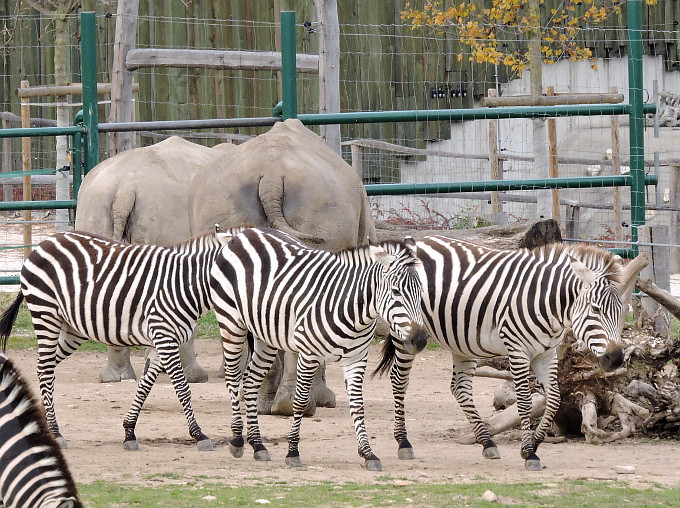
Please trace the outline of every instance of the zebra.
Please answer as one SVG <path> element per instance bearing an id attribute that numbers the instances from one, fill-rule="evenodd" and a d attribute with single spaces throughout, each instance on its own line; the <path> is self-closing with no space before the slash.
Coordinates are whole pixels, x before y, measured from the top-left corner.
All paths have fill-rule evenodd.
<path id="1" fill-rule="evenodd" d="M 77 508 L 82 507 L 75 485 L 59 445 L 50 433 L 44 416 L 26 381 L 22 377 L 12 361 L 0 352 L 0 506 L 9 507 L 38 507 Z"/>
<path id="2" fill-rule="evenodd" d="M 352 248 L 336 253 L 309 248 L 290 236 L 274 229 L 247 229 L 232 239 L 214 262 L 210 281 L 211 295 L 222 338 L 225 364 L 225 379 L 231 399 L 232 411 L 230 450 L 235 457 L 242 457 L 244 444 L 239 387 L 242 378 L 248 428 L 247 441 L 253 448 L 255 460 L 270 460 L 269 453 L 262 443 L 257 416 L 257 396 L 264 377 L 280 349 L 299 353 L 298 359 L 293 421 L 288 438 L 289 448 L 285 463 L 294 468 L 302 465 L 299 448 L 301 418 L 309 400 L 309 388 L 315 372 L 322 361 L 339 361 L 343 369 L 358 445 L 358 451 L 367 470 L 382 470 L 381 462 L 371 449 L 364 423 L 363 380 L 367 362 L 367 350 L 373 336 L 378 315 L 386 320 L 402 347 L 414 354 L 425 348 L 427 338 L 422 328 L 421 299 L 422 286 L 416 268 L 419 263 L 415 255 L 415 242 L 411 239 L 401 242 L 389 242 Z M 240 362 L 249 334 L 254 338 L 253 352 L 244 374 Z"/>
<path id="3" fill-rule="evenodd" d="M 500 459 L 500 453 L 475 407 L 472 395 L 472 378 L 478 359 L 508 355 L 514 381 L 522 433 L 521 455 L 528 470 L 540 470 L 542 465 L 535 451 L 546 436 L 560 403 L 560 395 L 557 379 L 557 348 L 569 330 L 598 358 L 601 366 L 608 372 L 620 367 L 624 360 L 619 324 L 622 311 L 622 258 L 604 250 L 589 246 L 556 244 L 530 250 L 498 250 L 440 236 L 429 236 L 417 242 L 417 254 L 423 266 L 423 314 L 428 335 L 452 353 L 453 371 L 450 388 L 473 428 L 477 443 L 483 445 L 483 457 L 491 459 Z M 382 360 L 373 374 L 389 372 L 395 396 L 395 438 L 399 444 L 407 440 L 404 413 L 404 396 L 414 357 L 387 338 L 384 346 Z M 532 434 L 530 427 L 531 398 L 528 377 L 531 368 L 546 392 L 546 409 L 538 426 Z M 406 448 L 403 458 L 412 458 L 413 453 Z"/>
<path id="4" fill-rule="evenodd" d="M 209 291 L 209 270 L 219 251 L 237 229 L 203 235 L 171 247 L 125 244 L 100 236 L 77 231 L 58 233 L 42 241 L 30 254 L 23 265 L 20 277 L 21 289 L 15 301 L 0 318 L 0 340 L 6 344 L 21 303 L 24 298 L 31 314 L 38 343 L 38 369 L 39 385 L 49 427 L 59 442 L 66 447 L 66 442 L 60 433 L 53 402 L 55 368 L 89 338 L 108 345 L 120 346 L 151 345 L 158 351 L 154 361 L 148 360 L 138 383 L 133 403 L 124 420 L 124 449 L 139 450 L 135 428 L 141 408 L 159 373 L 164 369 L 169 375 L 187 420 L 190 436 L 195 439 L 199 451 L 212 450 L 212 442 L 201 430 L 195 418 L 191 403 L 191 392 L 180 364 L 179 346 L 188 340 L 199 317 L 211 307 Z"/>

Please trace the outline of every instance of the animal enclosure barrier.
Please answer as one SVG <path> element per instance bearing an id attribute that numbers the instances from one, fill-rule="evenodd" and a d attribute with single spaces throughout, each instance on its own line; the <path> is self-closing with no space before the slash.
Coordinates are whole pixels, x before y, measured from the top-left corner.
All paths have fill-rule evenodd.
<path id="1" fill-rule="evenodd" d="M 529 178 L 522 174 L 520 162 L 526 167 L 528 161 L 513 161 L 504 153 L 503 180 L 486 181 L 486 174 L 466 179 L 470 182 L 451 182 L 451 171 L 442 182 L 425 183 L 405 181 L 403 177 L 395 179 L 403 183 L 392 184 L 382 176 L 372 181 L 367 171 L 367 192 L 374 196 L 400 195 L 438 196 L 462 192 L 514 192 L 514 190 L 547 189 L 552 187 L 603 188 L 626 186 L 630 188 L 631 231 L 629 244 L 635 246 L 637 239 L 637 230 L 645 221 L 645 186 L 658 181 L 655 174 L 646 175 L 641 157 L 644 145 L 641 138 L 643 115 L 654 111 L 654 104 L 643 105 L 640 18 L 634 11 L 641 7 L 639 2 L 630 2 L 628 6 L 632 14 L 628 16 L 631 25 L 629 47 L 629 101 L 623 104 L 542 106 L 520 107 L 508 106 L 493 108 L 455 109 L 472 101 L 471 93 L 462 98 L 464 86 L 444 88 L 452 95 L 446 99 L 446 105 L 454 108 L 432 109 L 405 109 L 398 111 L 369 112 L 356 110 L 329 115 L 298 112 L 298 103 L 304 111 L 310 101 L 299 100 L 298 93 L 307 99 L 310 88 L 308 79 L 318 79 L 312 74 L 297 78 L 294 68 L 295 54 L 300 42 L 295 36 L 296 29 L 293 12 L 282 15 L 282 38 L 289 37 L 289 42 L 281 47 L 283 67 L 282 74 L 283 117 L 297 116 L 303 123 L 311 126 L 333 124 L 356 130 L 358 126 L 375 133 L 385 125 L 403 125 L 407 131 L 411 124 L 434 126 L 447 122 L 452 126 L 467 124 L 466 120 L 498 120 L 502 132 L 505 119 L 540 118 L 558 118 L 572 123 L 584 118 L 618 115 L 629 116 L 631 142 L 630 174 L 551 179 Z M 279 119 L 272 117 L 261 116 L 239 119 L 143 122 L 136 122 L 132 125 L 107 123 L 93 125 L 98 132 L 110 132 L 165 129 L 171 130 L 232 128 L 237 125 L 242 125 L 251 130 L 259 126 L 270 126 Z M 395 157 L 401 168 L 417 164 L 421 154 L 405 154 Z M 373 36 L 367 28 L 359 29 L 351 27 L 343 37 L 355 37 L 370 40 Z M 302 47 L 314 48 L 312 27 L 304 29 Z M 147 106 L 140 106 L 139 118 L 143 120 L 151 117 Z M 344 96 L 353 95 L 348 81 L 341 81 Z M 207 89 L 206 72 L 197 82 L 199 90 Z M 399 102 L 388 101 L 382 96 L 374 103 L 379 107 L 383 103 L 398 106 Z M 151 74 L 144 74 L 140 82 L 151 82 L 158 78 Z M 151 26 L 152 18 L 142 20 L 141 32 Z M 417 60 L 423 53 L 406 55 L 410 59 Z M 164 102 L 187 102 L 169 97 Z M 364 152 L 363 157 L 370 167 L 369 153 Z M 163 18 L 158 22 L 169 25 L 170 20 Z M 426 103 L 436 107 L 437 98 Z M 413 103 L 405 101 L 400 104 L 407 107 Z M 206 23 L 206 29 L 219 30 Z M 355 82 L 364 83 L 365 76 Z M 357 88 L 354 95 L 364 93 Z M 88 157 L 96 155 L 90 149 Z M 603 161 L 601 167 L 611 167 Z M 263 108 L 247 110 L 258 112 Z M 151 31 L 157 33 L 158 27 Z"/>

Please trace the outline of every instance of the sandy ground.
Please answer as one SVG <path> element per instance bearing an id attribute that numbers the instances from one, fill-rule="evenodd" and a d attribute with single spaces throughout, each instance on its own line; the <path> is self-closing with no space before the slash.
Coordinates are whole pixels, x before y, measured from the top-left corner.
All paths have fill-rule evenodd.
<path id="1" fill-rule="evenodd" d="M 215 451 L 199 452 L 188 437 L 185 419 L 168 378 L 163 375 L 152 391 L 141 415 L 137 432 L 141 452 L 125 452 L 122 447 L 122 419 L 131 402 L 135 386 L 132 381 L 112 384 L 99 384 L 96 377 L 105 364 L 105 353 L 78 352 L 57 369 L 56 406 L 62 431 L 69 443 L 66 456 L 76 480 L 85 483 L 100 479 L 126 483 L 181 482 L 196 478 L 236 485 L 282 481 L 292 484 L 324 481 L 370 483 L 387 476 L 398 482 L 406 481 L 436 483 L 481 481 L 514 482 L 532 481 L 557 482 L 566 479 L 592 479 L 624 481 L 636 486 L 661 485 L 680 485 L 680 442 L 636 438 L 608 445 L 590 445 L 579 439 L 571 439 L 562 443 L 541 445 L 539 452 L 544 468 L 541 472 L 527 472 L 519 455 L 518 434 L 512 431 L 498 437 L 502 460 L 482 459 L 480 446 L 456 444 L 455 437 L 468 429 L 466 420 L 449 392 L 450 362 L 447 354 L 441 351 L 426 351 L 420 355 L 414 368 L 407 404 L 409 436 L 417 454 L 414 461 L 397 460 L 397 448 L 392 436 L 392 399 L 388 378 L 367 379 L 365 387 L 367 426 L 374 452 L 382 459 L 384 471 L 379 473 L 362 470 L 339 365 L 333 363 L 327 368 L 328 385 L 337 394 L 337 408 L 318 408 L 316 415 L 303 421 L 301 446 L 302 468 L 286 468 L 284 460 L 287 450 L 286 437 L 291 421 L 288 417 L 260 416 L 260 426 L 272 458 L 272 462 L 255 462 L 248 446 L 242 459 L 232 458 L 225 442 L 229 435 L 230 409 L 223 381 L 213 375 L 208 383 L 192 385 L 194 409 L 204 432 L 215 441 Z M 498 380 L 477 378 L 475 388 L 479 407 L 485 418 L 492 413 L 491 399 Z M 215 374 L 219 365 L 218 341 L 202 340 L 196 344 L 200 362 Z M 37 388 L 34 350 L 10 352 L 28 380 Z M 618 475 L 612 468 L 618 465 L 635 465 L 636 474 Z M 369 369 L 378 364 L 378 346 L 371 346 Z M 142 352 L 136 352 L 132 361 L 139 373 L 143 362 Z"/>

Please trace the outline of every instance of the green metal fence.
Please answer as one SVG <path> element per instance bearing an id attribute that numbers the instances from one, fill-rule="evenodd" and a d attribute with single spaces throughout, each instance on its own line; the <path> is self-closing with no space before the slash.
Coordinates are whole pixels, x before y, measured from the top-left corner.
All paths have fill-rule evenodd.
<path id="1" fill-rule="evenodd" d="M 607 115 L 628 115 L 630 119 L 630 175 L 522 180 L 494 180 L 475 182 L 458 182 L 427 184 L 387 184 L 365 185 L 368 195 L 420 194 L 544 189 L 559 188 L 628 186 L 631 194 L 631 249 L 615 249 L 621 255 L 632 257 L 637 255 L 638 229 L 645 221 L 645 185 L 656 185 L 656 175 L 644 175 L 644 113 L 655 113 L 655 105 L 643 103 L 642 62 L 642 0 L 629 0 L 627 4 L 628 35 L 629 103 L 625 104 L 513 107 L 337 113 L 333 114 L 297 114 L 297 91 L 295 13 L 287 10 L 281 13 L 282 35 L 282 119 L 297 117 L 305 125 L 393 122 L 416 122 L 438 120 L 457 120 Z M 97 110 L 96 22 L 94 12 L 82 12 L 81 17 L 81 61 L 83 92 L 83 110 L 76 126 L 0 130 L 0 137 L 50 136 L 71 135 L 73 155 L 74 199 L 65 201 L 32 201 L 0 203 L 0 210 L 76 208 L 76 197 L 82 176 L 98 163 L 99 131 L 142 130 L 148 127 L 137 125 L 99 124 Z M 0 284 L 17 283 L 18 277 L 0 277 Z M 174 123 L 169 129 L 187 128 L 192 121 Z M 270 124 L 271 118 L 246 119 Z M 28 173 L 16 172 L 22 176 Z"/>

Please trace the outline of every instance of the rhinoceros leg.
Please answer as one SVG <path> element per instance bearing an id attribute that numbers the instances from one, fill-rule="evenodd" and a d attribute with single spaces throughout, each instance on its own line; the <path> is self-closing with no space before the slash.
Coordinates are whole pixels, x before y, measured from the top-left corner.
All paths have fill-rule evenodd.
<path id="1" fill-rule="evenodd" d="M 99 374 L 100 382 L 105 383 L 119 382 L 128 379 L 136 379 L 135 373 L 130 361 L 130 355 L 129 348 L 108 346 L 108 362 L 106 368 Z M 187 381 L 191 383 L 203 383 L 208 381 L 208 372 L 197 362 L 193 338 L 186 343 L 180 346 L 180 359 Z M 151 347 L 148 354 L 151 354 Z"/>
<path id="2" fill-rule="evenodd" d="M 106 367 L 99 375 L 100 382 L 105 383 L 119 382 L 128 379 L 136 379 L 135 373 L 130 361 L 130 355 L 129 348 L 125 347 L 110 346 L 107 348 L 108 354 L 108 362 Z"/>
<path id="3" fill-rule="evenodd" d="M 297 354 L 290 352 L 283 353 L 283 371 L 277 391 L 271 406 L 271 414 L 293 415 L 293 401 L 295 392 L 296 378 Z M 325 363 L 317 371 L 312 383 L 310 399 L 308 406 L 304 413 L 304 416 L 312 416 L 315 412 L 317 407 L 335 407 L 336 404 L 335 395 L 326 385 L 325 378 Z"/>

